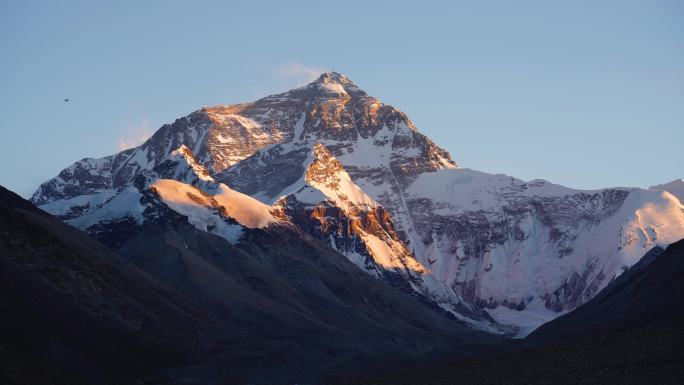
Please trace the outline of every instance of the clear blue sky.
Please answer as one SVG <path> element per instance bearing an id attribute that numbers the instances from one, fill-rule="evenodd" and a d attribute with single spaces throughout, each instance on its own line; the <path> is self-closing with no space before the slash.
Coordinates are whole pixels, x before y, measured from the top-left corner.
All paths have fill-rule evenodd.
<path id="1" fill-rule="evenodd" d="M 581 189 L 614 186 L 648 186 L 684 176 L 684 1 L 458 1 L 452 2 L 348 1 L 330 2 L 266 1 L 224 2 L 120 1 L 116 2 L 28 1 L 0 1 L 0 183 L 27 197 L 42 182 L 79 158 L 110 155 L 161 126 L 202 106 L 248 101 L 298 85 L 319 69 L 340 71 L 374 96 L 405 111 L 422 131 L 448 150 L 461 166 L 489 172 L 500 172 L 526 179 L 542 178 Z"/>

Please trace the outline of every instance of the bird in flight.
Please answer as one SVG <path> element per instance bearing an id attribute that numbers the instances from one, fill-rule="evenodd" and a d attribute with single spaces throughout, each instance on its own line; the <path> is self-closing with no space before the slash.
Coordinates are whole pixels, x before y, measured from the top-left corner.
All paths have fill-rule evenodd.
<path id="1" fill-rule="evenodd" d="M 65 98 L 64 101 L 64 102 L 68 102 L 71 100 L 69 98 Z"/>

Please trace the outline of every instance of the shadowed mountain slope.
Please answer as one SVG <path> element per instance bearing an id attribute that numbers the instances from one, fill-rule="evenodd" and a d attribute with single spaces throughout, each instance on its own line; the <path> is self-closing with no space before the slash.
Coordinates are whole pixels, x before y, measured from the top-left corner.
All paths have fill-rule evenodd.
<path id="1" fill-rule="evenodd" d="M 221 319 L 221 331 L 212 337 L 212 359 L 196 367 L 176 370 L 172 374 L 197 380 L 241 378 L 254 383 L 292 383 L 328 375 L 358 373 L 393 361 L 426 362 L 447 357 L 469 356 L 498 345 L 502 340 L 472 329 L 443 310 L 373 278 L 326 244 L 291 226 L 273 226 L 263 229 L 246 229 L 239 243 L 233 244 L 218 236 L 197 230 L 175 211 L 158 208 L 154 212 L 164 212 L 156 221 L 147 221 L 118 249 L 118 253 L 165 285 Z"/>
<path id="2" fill-rule="evenodd" d="M 10 191 L 0 187 L 0 314 L 0 342 L 3 367 L 0 375 L 5 377 L 5 383 L 25 383 L 34 380 L 38 383 L 76 383 L 96 380 L 103 382 L 134 376 L 141 376 L 169 366 L 187 364 L 204 354 L 197 342 L 205 331 L 211 329 L 214 321 L 181 297 L 164 288 L 139 270 L 131 266 L 104 246 L 35 207 Z"/>

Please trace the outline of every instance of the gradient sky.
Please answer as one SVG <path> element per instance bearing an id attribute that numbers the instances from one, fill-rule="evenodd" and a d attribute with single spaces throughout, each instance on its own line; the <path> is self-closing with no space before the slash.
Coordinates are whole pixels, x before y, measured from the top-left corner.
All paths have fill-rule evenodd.
<path id="1" fill-rule="evenodd" d="M 249 101 L 302 84 L 324 69 L 343 73 L 370 94 L 405 111 L 422 131 L 450 152 L 462 167 L 530 179 L 541 178 L 573 187 L 648 186 L 684 177 L 684 1 L 454 1 L 450 2 L 376 1 L 303 2 L 299 1 L 204 2 L 140 1 L 95 2 L 2 0 L 0 8 L 0 184 L 28 197 L 39 184 L 80 158 L 105 156 L 141 141 L 160 126 L 203 106 Z"/>

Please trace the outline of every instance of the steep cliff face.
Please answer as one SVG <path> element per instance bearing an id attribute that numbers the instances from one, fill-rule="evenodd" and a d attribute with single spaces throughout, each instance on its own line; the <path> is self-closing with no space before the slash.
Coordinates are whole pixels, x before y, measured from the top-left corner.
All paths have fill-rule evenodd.
<path id="1" fill-rule="evenodd" d="M 385 279 L 408 293 L 416 293 L 428 298 L 434 298 L 440 288 L 432 278 L 428 271 L 407 248 L 404 242 L 396 231 L 387 211 L 355 185 L 340 163 L 325 146 L 317 142 L 311 154 L 311 161 L 299 183 L 292 186 L 293 192 L 279 199 L 274 206 L 278 208 L 280 215 L 309 234 L 327 242 L 335 249 L 346 256 L 361 269 L 377 277 Z"/>
<path id="2" fill-rule="evenodd" d="M 32 198 L 35 203 L 80 228 L 93 230 L 144 222 L 147 208 L 142 202 L 157 179 L 176 180 L 213 196 L 220 186 L 266 205 L 257 212 L 278 217 L 277 226 L 294 226 L 329 243 L 365 271 L 430 300 L 459 317 L 473 321 L 473 325 L 499 332 L 510 332 L 513 325 L 522 336 L 540 324 L 584 303 L 655 245 L 665 245 L 684 237 L 684 211 L 677 198 L 666 192 L 619 188 L 590 191 L 576 190 L 538 180 L 527 182 L 503 175 L 492 175 L 458 167 L 448 154 L 419 131 L 404 113 L 368 95 L 343 75 L 328 72 L 309 85 L 247 104 L 204 108 L 161 128 L 143 145 L 103 159 L 83 159 L 61 172 L 59 176 L 41 185 Z"/>

